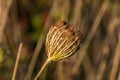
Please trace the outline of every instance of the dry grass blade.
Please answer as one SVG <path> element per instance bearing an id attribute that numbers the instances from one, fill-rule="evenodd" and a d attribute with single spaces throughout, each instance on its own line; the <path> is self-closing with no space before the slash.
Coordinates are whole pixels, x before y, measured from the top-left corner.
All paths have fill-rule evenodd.
<path id="1" fill-rule="evenodd" d="M 42 47 L 44 40 L 45 35 L 41 35 L 41 37 L 40 37 L 37 45 L 35 50 L 33 54 L 33 56 L 30 63 L 28 70 L 25 77 L 25 80 L 30 80 L 33 70 L 37 60 L 40 50 Z"/>
<path id="2" fill-rule="evenodd" d="M 61 7 L 62 7 L 62 16 L 64 20 L 68 20 L 68 16 L 70 9 L 70 0 L 62 0 L 63 4 Z"/>
<path id="3" fill-rule="evenodd" d="M 84 44 L 80 50 L 79 54 L 80 52 L 79 56 L 78 61 L 77 59 L 75 66 L 74 64 L 72 72 L 75 74 L 78 72 L 79 66 L 80 66 L 83 59 L 85 55 L 89 45 L 93 37 L 94 36 L 99 24 L 100 24 L 100 22 L 102 18 L 105 13 L 105 12 L 107 9 L 109 5 L 109 1 L 107 0 L 105 0 L 102 5 L 100 10 L 99 11 L 97 16 L 94 22 L 90 31 Z"/>
<path id="4" fill-rule="evenodd" d="M 103 62 L 102 60 L 99 66 L 98 72 L 95 80 L 102 80 L 102 77 L 104 72 L 106 68 L 106 61 L 104 60 Z"/>
<path id="5" fill-rule="evenodd" d="M 57 80 L 65 80 L 64 77 L 64 72 L 63 69 L 64 71 L 63 67 L 64 67 L 63 63 L 58 63 L 57 68 Z"/>
<path id="6" fill-rule="evenodd" d="M 80 0 L 76 0 L 74 8 L 74 15 L 72 21 L 73 24 L 76 25 L 79 23 L 80 25 L 81 13 L 82 8 L 81 10 L 82 6 L 82 2 L 84 1 Z"/>
<path id="7" fill-rule="evenodd" d="M 118 43 L 116 48 L 114 57 L 113 61 L 112 68 L 110 76 L 110 79 L 108 80 L 116 80 L 116 77 L 118 71 L 119 71 L 118 67 L 119 69 L 120 57 L 120 50 L 119 52 L 120 46 L 120 33 L 119 31 L 118 39 Z"/>
<path id="8" fill-rule="evenodd" d="M 114 18 L 110 18 L 112 19 L 114 19 L 110 21 L 108 25 L 108 29 L 109 29 L 107 33 L 107 35 L 103 42 L 101 46 L 102 50 L 102 51 L 101 51 L 97 54 L 101 54 L 101 52 L 102 52 L 102 56 L 108 55 L 107 56 L 109 55 L 109 44 L 111 43 L 108 43 L 108 40 L 112 38 L 112 35 L 114 31 L 115 26 L 118 25 L 118 19 Z M 103 77 L 104 72 L 106 68 L 106 66 L 107 60 L 105 59 L 106 60 L 102 60 L 100 63 L 97 74 L 96 75 L 96 80 L 101 80 Z"/>
<path id="9" fill-rule="evenodd" d="M 86 54 L 84 59 L 83 62 L 83 66 L 85 70 L 85 72 L 87 75 L 86 76 L 86 80 L 94 80 L 95 76 L 95 72 L 90 60 L 87 54 Z"/>
<path id="10" fill-rule="evenodd" d="M 4 29 L 7 19 L 8 12 L 12 2 L 12 0 L 0 0 L 0 42 L 1 44 L 2 37 L 4 30 Z"/>
<path id="11" fill-rule="evenodd" d="M 20 58 L 21 51 L 22 49 L 23 43 L 20 43 L 18 51 L 16 60 L 14 69 L 13 73 L 12 80 L 15 80 L 16 75 L 17 71 L 18 65 Z"/>
<path id="12" fill-rule="evenodd" d="M 117 80 L 120 80 L 120 70 L 118 76 Z"/>
<path id="13" fill-rule="evenodd" d="M 51 11 L 52 13 L 54 6 L 55 8 L 56 1 L 54 1 L 54 2 L 51 9 L 45 24 L 44 27 L 45 25 L 44 29 L 42 29 L 46 31 L 42 31 L 42 32 L 41 36 L 40 36 L 37 44 L 34 52 L 31 60 L 29 65 L 28 70 L 27 72 L 24 80 L 30 80 L 31 76 L 33 72 L 34 67 L 38 58 L 39 53 L 41 49 L 45 39 L 46 34 L 48 30 L 49 29 L 45 28 L 46 26 L 50 26 L 49 23 L 50 17 L 51 15 Z"/>

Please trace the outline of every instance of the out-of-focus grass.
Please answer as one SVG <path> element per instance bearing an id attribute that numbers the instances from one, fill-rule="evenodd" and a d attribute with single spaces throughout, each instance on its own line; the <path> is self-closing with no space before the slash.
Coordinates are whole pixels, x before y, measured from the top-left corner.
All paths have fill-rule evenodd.
<path id="1" fill-rule="evenodd" d="M 77 52 L 74 56 L 69 59 L 65 61 L 62 61 L 57 64 L 52 63 L 54 64 L 49 65 L 49 68 L 44 71 L 43 74 L 44 79 L 50 80 L 105 80 L 109 80 L 110 78 L 115 80 L 119 79 L 120 62 L 119 47 L 119 37 L 118 35 L 120 31 L 120 16 L 119 18 L 120 12 L 120 4 L 119 0 L 64 0 L 50 0 L 52 1 L 44 0 L 14 0 L 10 9 L 8 15 L 6 26 L 3 27 L 4 29 L 2 36 L 3 36 L 0 40 L 2 40 L 0 44 L 0 80 L 7 80 L 11 79 L 15 61 L 16 60 L 18 44 L 22 41 L 24 45 L 23 48 L 20 59 L 20 61 L 17 72 L 16 76 L 16 80 L 24 80 L 25 76 L 29 73 L 28 70 L 30 62 L 32 66 L 31 72 L 30 79 L 33 80 L 33 79 L 44 62 L 46 58 L 46 53 L 44 44 L 45 42 L 45 37 L 48 30 L 50 26 L 51 25 L 58 20 L 62 18 L 66 20 L 70 23 L 75 25 L 84 35 L 83 42 L 80 47 L 85 50 L 81 51 L 81 50 Z M 104 5 L 102 11 L 100 11 L 100 10 L 102 6 L 105 1 L 108 1 L 108 4 Z M 2 51 L 2 48 L 6 48 L 4 49 L 9 52 L 9 54 L 7 53 Z M 90 40 L 86 41 L 88 35 L 90 35 L 89 39 L 92 39 Z M 99 27 L 95 30 L 96 29 L 91 27 L 94 26 Z M 85 43 L 87 44 L 87 48 L 84 49 L 83 47 L 86 46 Z M 31 63 L 31 59 L 33 59 L 34 64 Z M 100 18 L 99 21 L 96 21 L 96 18 Z M 0 18 L 0 22 L 5 19 Z M 92 35 L 89 34 L 90 30 L 92 34 Z M 0 6 L 0 10 L 3 10 L 5 9 L 2 9 Z M 40 80 L 42 80 L 43 78 L 40 77 Z M 2 14 L 0 11 L 0 16 Z M 0 36 L 1 34 L 3 32 L 0 32 Z M 84 55 L 83 57 L 80 55 Z M 34 58 L 32 57 L 35 56 Z M 116 66 L 116 71 L 115 69 Z M 78 70 L 76 71 L 73 70 Z"/>

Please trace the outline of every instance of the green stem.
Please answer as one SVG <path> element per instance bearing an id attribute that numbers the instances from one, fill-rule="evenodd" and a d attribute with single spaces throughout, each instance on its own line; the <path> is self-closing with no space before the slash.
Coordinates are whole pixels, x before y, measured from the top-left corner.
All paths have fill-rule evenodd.
<path id="1" fill-rule="evenodd" d="M 40 70 L 37 75 L 34 79 L 35 80 L 37 80 L 38 76 L 39 77 L 46 66 L 51 60 L 52 59 L 47 59 L 46 61 Z"/>

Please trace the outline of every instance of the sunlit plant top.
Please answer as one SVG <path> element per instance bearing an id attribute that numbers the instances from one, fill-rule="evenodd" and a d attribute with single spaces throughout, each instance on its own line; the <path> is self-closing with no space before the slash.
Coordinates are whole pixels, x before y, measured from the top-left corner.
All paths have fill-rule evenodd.
<path id="1" fill-rule="evenodd" d="M 50 28 L 46 38 L 46 43 L 47 57 L 48 57 L 46 61 L 35 78 L 34 80 L 38 80 L 37 79 L 40 75 L 47 64 L 52 61 L 57 61 L 65 59 L 69 57 L 75 53 L 78 49 L 79 48 L 82 36 L 82 33 L 75 28 L 74 26 L 69 24 L 63 20 L 59 20 L 59 21 L 55 23 L 55 24 L 50 27 L 52 28 Z"/>
<path id="2" fill-rule="evenodd" d="M 67 58 L 68 57 L 72 55 L 77 51 L 80 44 L 81 39 L 82 37 L 82 33 L 75 28 L 74 26 L 69 24 L 63 20 L 61 20 L 57 22 L 56 21 L 55 25 L 51 26 L 51 27 L 47 35 L 46 40 L 46 47 L 48 59 L 51 59 L 52 61 L 56 61 Z"/>

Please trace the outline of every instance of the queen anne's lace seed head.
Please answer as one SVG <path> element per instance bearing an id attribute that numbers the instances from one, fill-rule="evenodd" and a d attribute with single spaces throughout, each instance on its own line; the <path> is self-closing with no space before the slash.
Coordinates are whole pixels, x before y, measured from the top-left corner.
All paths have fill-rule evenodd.
<path id="1" fill-rule="evenodd" d="M 78 48 L 79 47 L 82 36 L 82 33 L 77 30 L 73 25 L 67 24 L 68 23 L 62 20 L 59 21 L 54 24 L 56 25 L 51 26 L 51 27 L 47 35 L 46 40 L 46 48 L 48 55 L 47 53 L 48 59 L 52 59 L 53 61 L 57 61 L 63 59 L 64 59 L 74 54 Z"/>

